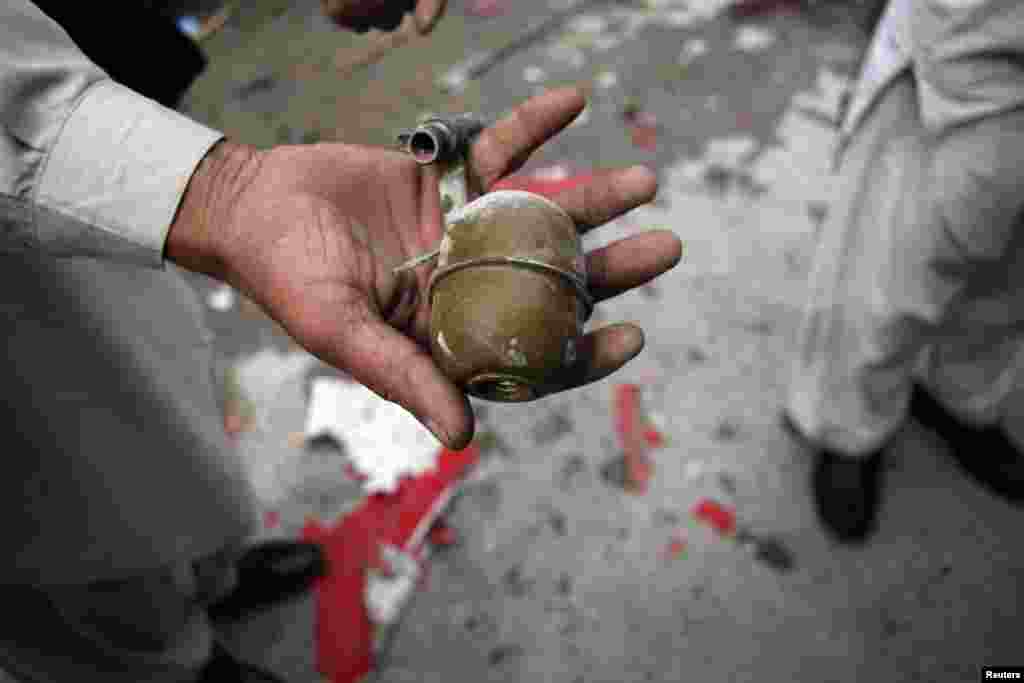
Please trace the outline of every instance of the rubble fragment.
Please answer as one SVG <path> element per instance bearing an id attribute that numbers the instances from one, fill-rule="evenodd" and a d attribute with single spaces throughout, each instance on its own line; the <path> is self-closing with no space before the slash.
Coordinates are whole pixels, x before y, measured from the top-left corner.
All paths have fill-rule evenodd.
<path id="1" fill-rule="evenodd" d="M 521 597 L 525 596 L 532 586 L 534 581 L 523 578 L 521 565 L 516 565 L 506 570 L 503 576 L 502 581 L 506 594 L 515 597 Z"/>
<path id="2" fill-rule="evenodd" d="M 522 656 L 525 650 L 519 645 L 502 645 L 492 649 L 488 655 L 488 662 L 491 667 L 497 667 L 507 659 L 511 657 Z"/>
<path id="3" fill-rule="evenodd" d="M 747 52 L 755 52 L 763 50 L 769 47 L 776 41 L 776 37 L 775 33 L 766 29 L 754 26 L 743 26 L 737 31 L 733 46 L 739 50 Z"/>
<path id="4" fill-rule="evenodd" d="M 547 78 L 547 74 L 542 68 L 535 66 L 529 66 L 524 69 L 523 77 L 526 82 L 533 83 L 538 83 L 543 81 Z"/>
<path id="5" fill-rule="evenodd" d="M 787 573 L 793 570 L 795 566 L 793 553 L 778 539 L 769 537 L 758 537 L 756 544 L 755 558 L 780 573 Z"/>
<path id="6" fill-rule="evenodd" d="M 559 471 L 557 484 L 560 490 L 564 492 L 568 491 L 578 476 L 580 474 L 586 470 L 586 462 L 581 454 L 576 453 L 567 457 Z"/>
<path id="7" fill-rule="evenodd" d="M 573 431 L 573 423 L 564 411 L 557 410 L 550 413 L 534 425 L 531 431 L 532 440 L 535 446 L 546 446 L 555 442 Z"/>
<path id="8" fill-rule="evenodd" d="M 707 353 L 702 349 L 695 346 L 690 346 L 687 351 L 687 360 L 692 363 L 704 363 L 707 359 Z"/>
<path id="9" fill-rule="evenodd" d="M 692 509 L 692 516 L 697 520 L 708 525 L 721 535 L 730 536 L 736 532 L 737 525 L 735 510 L 730 506 L 726 506 L 714 500 L 705 498 L 700 500 Z"/>
<path id="10" fill-rule="evenodd" d="M 243 100 L 248 98 L 254 95 L 270 91 L 276 86 L 277 80 L 275 76 L 271 74 L 261 74 L 241 84 L 234 89 L 233 94 L 236 99 Z"/>
<path id="11" fill-rule="evenodd" d="M 803 0 L 739 0 L 730 5 L 730 14 L 735 18 L 746 18 L 776 14 L 789 14 L 798 13 L 802 7 Z"/>
<path id="12" fill-rule="evenodd" d="M 473 16 L 483 18 L 491 18 L 499 16 L 506 12 L 510 3 L 505 0 L 474 0 L 467 8 L 467 12 Z"/>
<path id="13" fill-rule="evenodd" d="M 207 299 L 208 306 L 212 309 L 219 312 L 224 312 L 229 310 L 233 307 L 236 300 L 234 289 L 230 285 L 222 284 L 209 292 Z"/>
<path id="14" fill-rule="evenodd" d="M 730 496 L 734 496 L 737 491 L 737 486 L 735 477 L 729 473 L 723 472 L 719 472 L 716 477 L 718 484 L 723 491 Z"/>
<path id="15" fill-rule="evenodd" d="M 618 84 L 618 77 L 615 72 L 607 70 L 602 70 L 595 76 L 594 81 L 596 86 L 601 89 L 608 89 Z"/>
<path id="16" fill-rule="evenodd" d="M 659 131 L 657 119 L 651 112 L 640 112 L 636 116 L 629 120 L 631 141 L 634 146 L 650 152 L 656 151 Z"/>
<path id="17" fill-rule="evenodd" d="M 434 467 L 439 443 L 432 433 L 403 408 L 397 404 L 383 399 L 361 384 L 328 377 L 318 377 L 312 382 L 305 436 L 310 440 L 326 436 L 343 445 L 346 456 L 357 472 L 366 476 L 365 488 L 368 492 L 385 491 L 394 492 L 401 477 L 421 474 Z"/>
<path id="18" fill-rule="evenodd" d="M 705 40 L 701 39 L 690 39 L 684 44 L 677 61 L 681 65 L 687 65 L 697 58 L 707 53 L 707 44 Z"/>
<path id="19" fill-rule="evenodd" d="M 608 485 L 614 488 L 623 489 L 627 489 L 627 480 L 625 460 L 621 455 L 610 458 L 603 463 L 600 469 L 600 474 L 603 481 Z"/>
<path id="20" fill-rule="evenodd" d="M 730 441 L 735 440 L 739 433 L 739 428 L 735 423 L 729 420 L 722 420 L 716 427 L 713 433 L 714 440 L 719 441 Z"/>
<path id="21" fill-rule="evenodd" d="M 322 544 L 327 554 L 329 571 L 316 585 L 316 668 L 333 683 L 355 683 L 374 670 L 395 623 L 416 587 L 428 556 L 427 534 L 443 513 L 468 472 L 479 460 L 479 451 L 471 447 L 459 452 L 443 450 L 438 454 L 436 470 L 411 478 L 404 478 L 394 493 L 373 493 L 331 527 L 309 519 L 302 532 L 302 539 Z"/>
<path id="22" fill-rule="evenodd" d="M 623 454 L 622 458 L 624 467 L 623 480 L 624 489 L 630 492 L 645 493 L 652 474 L 652 464 L 647 454 L 648 446 L 643 436 L 643 431 L 648 424 L 642 413 L 640 401 L 641 397 L 640 386 L 633 384 L 619 384 L 614 387 L 615 397 L 615 428 Z"/>
<path id="23" fill-rule="evenodd" d="M 549 526 L 556 536 L 563 537 L 567 534 L 567 519 L 565 514 L 558 509 L 552 508 L 549 512 L 547 520 Z"/>
<path id="24" fill-rule="evenodd" d="M 679 535 L 674 535 L 666 545 L 662 553 L 663 559 L 670 561 L 680 559 L 685 557 L 687 546 L 686 539 Z"/>

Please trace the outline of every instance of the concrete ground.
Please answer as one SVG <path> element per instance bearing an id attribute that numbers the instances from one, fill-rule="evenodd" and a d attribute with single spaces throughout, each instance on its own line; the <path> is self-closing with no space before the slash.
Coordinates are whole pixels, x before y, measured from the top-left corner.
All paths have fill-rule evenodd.
<path id="1" fill-rule="evenodd" d="M 808 491 L 809 459 L 784 437 L 776 422 L 815 235 L 831 194 L 828 172 L 837 87 L 854 74 L 866 38 L 856 26 L 864 11 L 834 6 L 740 22 L 710 10 L 695 21 L 667 13 L 631 34 L 622 30 L 643 12 L 611 1 L 579 14 L 585 18 L 508 57 L 458 95 L 444 94 L 435 80 L 471 50 L 505 44 L 537 18 L 569 3 L 538 0 L 507 2 L 505 15 L 476 18 L 457 0 L 434 36 L 409 42 L 333 31 L 319 15 L 318 3 L 262 0 L 235 14 L 225 29 L 204 43 L 212 62 L 184 106 L 193 116 L 254 145 L 322 140 L 388 145 L 395 131 L 428 111 L 500 113 L 545 85 L 580 81 L 593 82 L 587 118 L 544 148 L 529 168 L 565 161 L 577 168 L 644 162 L 659 170 L 662 186 L 657 201 L 587 238 L 589 247 L 644 228 L 673 228 L 687 244 L 683 264 L 654 284 L 599 307 L 598 320 L 633 320 L 647 331 L 647 350 L 618 375 L 588 388 L 521 406 L 482 405 L 482 429 L 498 435 L 504 447 L 488 454 L 482 475 L 458 502 L 451 516 L 462 542 L 434 558 L 428 582 L 404 617 L 380 681 L 485 681 L 617 682 L 626 681 L 976 681 L 981 664 L 1020 664 L 1018 607 L 1024 551 L 1018 542 L 1021 513 L 966 478 L 936 436 L 913 422 L 903 430 L 886 465 L 885 499 L 878 533 L 864 549 L 832 545 L 817 524 Z M 283 519 L 279 534 L 293 533 L 309 515 L 333 519 L 359 494 L 343 477 L 338 453 L 289 444 L 288 434 L 302 429 L 307 375 L 325 372 L 316 367 L 256 398 L 266 420 L 241 440 L 241 451 L 252 463 L 279 462 L 266 498 Z M 239 649 L 298 683 L 314 681 L 311 600 L 305 599 L 231 629 Z M 618 454 L 612 419 L 613 385 L 635 381 L 669 442 L 653 452 L 654 478 L 646 495 L 627 494 L 607 473 Z M 210 314 L 227 367 L 269 348 L 291 348 L 272 323 L 244 303 Z M 690 508 L 704 496 L 735 506 L 742 527 L 775 543 L 775 554 L 760 555 L 691 521 Z M 634 146 L 618 114 L 630 97 L 658 120 L 655 151 Z M 683 552 L 665 554 L 673 539 L 685 539 Z M 204 297 L 214 284 L 193 278 Z"/>

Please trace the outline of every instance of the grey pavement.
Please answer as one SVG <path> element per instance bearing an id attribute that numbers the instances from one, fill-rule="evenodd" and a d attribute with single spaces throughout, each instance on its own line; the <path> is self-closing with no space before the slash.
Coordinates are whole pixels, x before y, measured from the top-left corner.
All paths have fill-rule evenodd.
<path id="1" fill-rule="evenodd" d="M 589 248 L 649 227 L 674 229 L 687 246 L 683 264 L 653 285 L 600 306 L 596 322 L 634 320 L 647 330 L 647 349 L 621 373 L 590 387 L 525 405 L 481 404 L 481 429 L 498 435 L 505 448 L 492 452 L 449 516 L 461 542 L 434 558 L 429 579 L 404 616 L 379 681 L 482 681 L 620 682 L 625 681 L 972 681 L 982 664 L 1024 664 L 1017 616 L 1024 552 L 1018 542 L 1021 512 L 966 479 L 936 436 L 913 422 L 902 431 L 886 465 L 884 503 L 878 532 L 864 549 L 830 543 L 816 521 L 808 489 L 810 459 L 779 430 L 777 419 L 816 232 L 832 191 L 828 176 L 837 92 L 854 73 L 866 39 L 857 25 L 865 10 L 824 4 L 803 13 L 738 22 L 695 0 L 684 17 L 685 3 L 661 2 L 659 18 L 637 27 L 642 11 L 623 2 L 585 11 L 572 25 L 506 58 L 458 97 L 439 92 L 434 81 L 468 52 L 508 41 L 534 18 L 567 3 L 507 2 L 508 14 L 487 20 L 466 15 L 467 2 L 455 2 L 437 34 L 338 75 L 330 70 L 371 41 L 331 31 L 319 17 L 317 2 L 297 3 L 257 3 L 210 42 L 211 68 L 190 94 L 188 112 L 253 144 L 319 138 L 378 144 L 421 112 L 457 106 L 496 114 L 549 84 L 595 79 L 586 118 L 543 149 L 528 170 L 563 161 L 579 168 L 648 162 L 662 177 L 658 200 L 587 238 Z M 337 451 L 298 446 L 288 435 L 302 429 L 310 376 L 332 371 L 298 362 L 299 371 L 247 385 L 262 420 L 240 440 L 268 506 L 282 513 L 281 534 L 294 533 L 308 515 L 336 519 L 360 494 L 343 478 Z M 654 476 L 646 495 L 627 494 L 602 474 L 619 453 L 612 418 L 613 386 L 621 381 L 641 384 L 646 408 L 669 440 L 653 452 Z M 312 601 L 307 598 L 232 629 L 238 647 L 297 682 L 318 681 L 312 662 Z M 267 319 L 236 302 L 230 310 L 210 312 L 226 368 L 266 351 L 296 352 Z M 791 571 L 693 522 L 690 509 L 702 497 L 733 505 L 742 525 L 792 553 Z M 630 97 L 656 118 L 659 129 L 655 153 L 632 146 L 619 112 Z M 230 94 L 259 77 L 265 88 L 248 99 Z M 686 539 L 684 553 L 668 558 L 664 551 L 674 538 Z M 214 284 L 194 278 L 204 297 Z"/>

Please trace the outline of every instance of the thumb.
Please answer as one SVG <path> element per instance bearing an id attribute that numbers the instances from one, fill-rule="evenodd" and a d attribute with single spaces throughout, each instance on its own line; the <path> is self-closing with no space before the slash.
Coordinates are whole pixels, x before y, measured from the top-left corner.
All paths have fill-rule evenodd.
<path id="1" fill-rule="evenodd" d="M 382 320 L 376 313 L 366 308 L 358 323 L 347 326 L 344 342 L 338 348 L 327 350 L 325 359 L 343 369 L 355 379 L 382 397 L 399 404 L 411 413 L 447 447 L 457 450 L 467 447 L 473 435 L 473 416 L 468 399 L 440 370 L 430 355 L 415 342 Z"/>

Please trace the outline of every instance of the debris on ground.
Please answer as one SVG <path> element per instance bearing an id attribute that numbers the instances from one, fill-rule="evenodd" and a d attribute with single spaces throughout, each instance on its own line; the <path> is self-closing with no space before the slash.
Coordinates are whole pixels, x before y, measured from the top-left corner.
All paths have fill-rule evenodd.
<path id="1" fill-rule="evenodd" d="M 615 428 L 622 451 L 623 473 L 623 488 L 629 492 L 638 493 L 645 493 L 652 474 L 653 465 L 648 456 L 649 443 L 645 433 L 652 425 L 643 413 L 641 403 L 641 389 L 637 384 L 616 384 L 614 391 Z"/>
<path id="2" fill-rule="evenodd" d="M 730 441 L 735 440 L 738 435 L 740 430 L 736 424 L 727 419 L 721 421 L 716 427 L 712 435 L 713 439 L 717 441 Z"/>
<path id="3" fill-rule="evenodd" d="M 702 39 L 690 39 L 684 43 L 683 47 L 677 60 L 680 65 L 684 66 L 688 65 L 696 59 L 706 54 L 708 50 L 706 41 Z"/>
<path id="4" fill-rule="evenodd" d="M 306 426 L 306 439 L 329 438 L 342 446 L 349 463 L 366 479 L 364 486 L 367 492 L 394 491 L 401 477 L 419 475 L 434 467 L 439 443 L 432 433 L 400 405 L 382 398 L 361 384 L 331 377 L 318 377 L 312 381 Z"/>
<path id="5" fill-rule="evenodd" d="M 794 557 L 791 551 L 777 539 L 765 537 L 758 537 L 756 544 L 755 558 L 770 567 L 782 573 L 787 573 L 793 570 L 795 566 Z"/>
<path id="6" fill-rule="evenodd" d="M 716 479 L 719 486 L 723 491 L 730 496 L 734 496 L 737 491 L 737 484 L 734 476 L 725 472 L 720 472 L 716 475 Z"/>
<path id="7" fill-rule="evenodd" d="M 708 357 L 706 352 L 699 347 L 692 346 L 687 349 L 687 360 L 691 363 L 697 364 L 707 362 Z"/>
<path id="8" fill-rule="evenodd" d="M 692 509 L 691 514 L 696 520 L 709 526 L 722 536 L 731 536 L 735 534 L 737 528 L 736 513 L 733 508 L 712 499 L 705 498 L 700 500 Z"/>
<path id="9" fill-rule="evenodd" d="M 659 509 L 655 511 L 653 520 L 656 526 L 662 527 L 665 526 L 673 526 L 679 524 L 681 520 L 681 516 L 675 511 L 663 509 Z"/>
<path id="10" fill-rule="evenodd" d="M 506 570 L 502 578 L 502 581 L 506 594 L 515 597 L 522 597 L 526 595 L 534 584 L 533 580 L 523 578 L 521 565 L 516 565 Z"/>
<path id="11" fill-rule="evenodd" d="M 474 438 L 474 442 L 480 450 L 482 456 L 485 457 L 495 454 L 501 457 L 511 457 L 511 451 L 504 439 L 495 431 L 487 429 L 479 431 Z"/>
<path id="12" fill-rule="evenodd" d="M 776 40 L 776 36 L 774 32 L 766 29 L 754 26 L 741 26 L 737 32 L 734 42 L 734 47 L 739 50 L 747 52 L 755 52 L 763 50 L 771 46 Z"/>
<path id="13" fill-rule="evenodd" d="M 551 412 L 534 425 L 530 432 L 535 446 L 546 446 L 555 442 L 573 431 L 573 423 L 565 412 L 560 410 L 556 410 Z"/>
<path id="14" fill-rule="evenodd" d="M 657 119 L 653 113 L 640 110 L 639 105 L 634 102 L 627 102 L 624 106 L 622 112 L 623 119 L 629 127 L 631 140 L 633 145 L 646 151 L 653 152 L 657 150 L 659 128 Z"/>
<path id="15" fill-rule="evenodd" d="M 795 561 L 793 553 L 780 539 L 772 536 L 757 534 L 747 529 L 741 529 L 736 535 L 737 542 L 753 550 L 755 559 L 769 567 L 781 573 L 787 573 L 795 569 Z"/>
<path id="16" fill-rule="evenodd" d="M 418 585 L 430 553 L 430 533 L 458 491 L 467 473 L 480 460 L 477 448 L 471 447 L 459 452 L 442 449 L 436 458 L 437 466 L 433 471 L 403 479 L 393 492 L 373 493 L 331 527 L 310 519 L 301 533 L 304 539 L 322 544 L 327 554 L 329 570 L 316 584 L 316 668 L 333 683 L 356 683 L 373 670 L 385 651 L 394 627 Z"/>
<path id="17" fill-rule="evenodd" d="M 525 651 L 520 645 L 502 645 L 492 649 L 488 655 L 488 661 L 490 666 L 494 667 L 498 666 L 508 658 L 523 655 Z"/>
<path id="18" fill-rule="evenodd" d="M 627 478 L 625 460 L 621 455 L 611 457 L 603 463 L 600 469 L 600 475 L 603 481 L 612 488 L 627 489 Z"/>
<path id="19" fill-rule="evenodd" d="M 740 546 L 752 550 L 755 559 L 778 572 L 787 573 L 795 567 L 794 555 L 781 540 L 773 536 L 756 533 L 738 523 L 736 509 L 711 498 L 702 498 L 692 507 L 691 514 L 693 519 L 712 528 L 719 536 L 730 539 Z"/>
<path id="20" fill-rule="evenodd" d="M 587 63 L 586 55 L 580 48 L 574 45 L 562 42 L 558 42 L 548 47 L 546 52 L 547 58 L 554 62 L 573 69 L 578 69 L 583 67 Z"/>
<path id="21" fill-rule="evenodd" d="M 739 0 L 730 5 L 730 15 L 735 18 L 745 18 L 776 14 L 791 14 L 798 13 L 804 8 L 804 0 Z"/>
<path id="22" fill-rule="evenodd" d="M 238 86 L 233 90 L 233 95 L 236 99 L 243 100 L 248 98 L 254 95 L 267 92 L 273 89 L 277 84 L 277 78 L 272 74 L 262 74 L 252 78 Z"/>
<path id="23" fill-rule="evenodd" d="M 599 89 L 606 90 L 618 84 L 618 76 L 614 71 L 602 70 L 595 75 L 594 79 L 594 83 Z"/>
<path id="24" fill-rule="evenodd" d="M 663 560 L 670 561 L 685 558 L 687 547 L 686 539 L 679 535 L 674 535 L 666 545 L 662 552 Z"/>
<path id="25" fill-rule="evenodd" d="M 506 0 L 474 0 L 467 8 L 467 12 L 473 16 L 483 18 L 491 18 L 499 16 L 506 12 L 511 3 Z"/>
<path id="26" fill-rule="evenodd" d="M 527 83 L 538 83 L 546 80 L 547 76 L 546 72 L 542 68 L 535 66 L 529 66 L 524 69 L 523 78 Z"/>
<path id="27" fill-rule="evenodd" d="M 230 285 L 222 284 L 208 292 L 207 301 L 209 307 L 214 310 L 220 312 L 224 312 L 230 310 L 233 306 L 236 300 L 235 291 Z"/>
<path id="28" fill-rule="evenodd" d="M 738 169 L 749 163 L 756 152 L 758 147 L 758 142 L 753 136 L 741 134 L 712 139 L 707 142 L 705 149 L 705 158 L 708 162 L 729 168 Z"/>
<path id="29" fill-rule="evenodd" d="M 459 538 L 457 533 L 454 528 L 443 522 L 439 521 L 431 529 L 428 535 L 428 540 L 432 547 L 439 548 L 450 547 L 458 544 Z"/>
<path id="30" fill-rule="evenodd" d="M 275 530 L 280 526 L 281 518 L 280 512 L 277 510 L 266 510 L 263 516 L 264 528 L 267 530 Z"/>
<path id="31" fill-rule="evenodd" d="M 564 537 L 567 533 L 567 516 L 560 510 L 552 506 L 547 511 L 547 524 L 555 535 L 559 537 Z"/>
<path id="32" fill-rule="evenodd" d="M 568 456 L 559 470 L 558 475 L 558 488 L 564 492 L 568 492 L 579 475 L 586 470 L 586 459 L 580 454 L 576 453 Z"/>
<path id="33" fill-rule="evenodd" d="M 443 90 L 450 94 L 458 94 L 464 91 L 469 80 L 477 79 L 512 55 L 543 39 L 554 30 L 576 15 L 586 6 L 596 4 L 603 0 L 576 0 L 567 8 L 555 14 L 541 17 L 504 45 L 497 48 L 473 53 L 444 73 L 440 78 L 438 83 Z"/>

